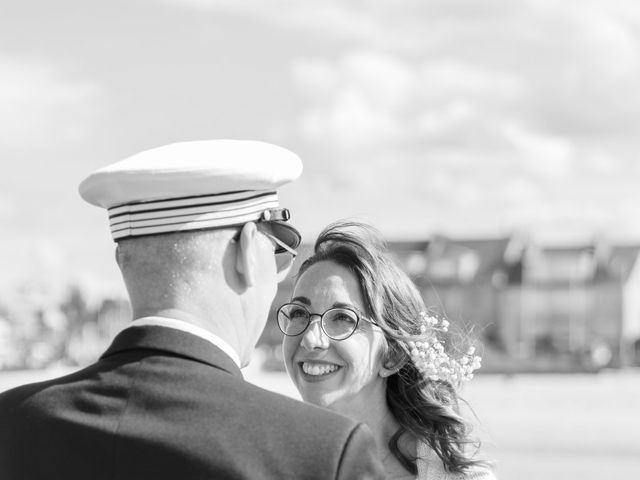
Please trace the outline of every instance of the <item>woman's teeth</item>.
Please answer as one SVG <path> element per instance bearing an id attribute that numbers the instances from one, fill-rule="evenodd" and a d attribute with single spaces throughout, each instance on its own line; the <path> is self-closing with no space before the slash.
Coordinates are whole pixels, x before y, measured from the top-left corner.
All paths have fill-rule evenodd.
<path id="1" fill-rule="evenodd" d="M 302 364 L 302 369 L 306 374 L 315 376 L 324 375 L 336 371 L 339 367 L 334 364 L 312 364 L 304 362 Z"/>

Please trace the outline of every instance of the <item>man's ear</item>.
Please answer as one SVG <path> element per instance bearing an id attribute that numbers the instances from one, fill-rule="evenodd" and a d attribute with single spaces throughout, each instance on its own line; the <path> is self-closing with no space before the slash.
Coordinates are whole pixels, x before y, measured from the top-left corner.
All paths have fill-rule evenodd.
<path id="1" fill-rule="evenodd" d="M 254 286 L 256 282 L 256 277 L 255 273 L 256 265 L 256 250 L 255 245 L 257 233 L 257 229 L 255 223 L 251 222 L 243 225 L 240 235 L 239 241 L 237 242 L 238 246 L 236 260 L 236 271 L 244 278 L 246 286 Z"/>
<path id="2" fill-rule="evenodd" d="M 116 262 L 119 268 L 122 269 L 123 265 L 122 264 L 122 252 L 119 242 L 118 244 L 117 242 L 116 247 L 114 254 Z"/>

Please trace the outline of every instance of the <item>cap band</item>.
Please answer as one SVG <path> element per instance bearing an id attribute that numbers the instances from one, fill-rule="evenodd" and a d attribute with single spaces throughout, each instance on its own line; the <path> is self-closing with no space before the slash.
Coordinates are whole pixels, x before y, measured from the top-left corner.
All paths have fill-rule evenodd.
<path id="1" fill-rule="evenodd" d="M 201 196 L 186 197 L 121 205 L 108 209 L 111 230 L 114 241 L 129 237 L 230 226 L 260 220 L 266 210 L 278 208 L 279 204 L 277 191 L 257 191 L 253 190 Z"/>

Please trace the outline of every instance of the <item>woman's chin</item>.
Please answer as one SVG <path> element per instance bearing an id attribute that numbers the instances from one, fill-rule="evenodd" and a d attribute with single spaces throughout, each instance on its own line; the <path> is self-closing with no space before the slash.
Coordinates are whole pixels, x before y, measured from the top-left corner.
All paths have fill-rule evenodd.
<path id="1" fill-rule="evenodd" d="M 330 391 L 324 391 L 320 389 L 314 387 L 308 388 L 299 389 L 302 398 L 305 402 L 324 408 L 332 409 L 332 405 L 334 404 L 337 399 L 335 393 Z"/>

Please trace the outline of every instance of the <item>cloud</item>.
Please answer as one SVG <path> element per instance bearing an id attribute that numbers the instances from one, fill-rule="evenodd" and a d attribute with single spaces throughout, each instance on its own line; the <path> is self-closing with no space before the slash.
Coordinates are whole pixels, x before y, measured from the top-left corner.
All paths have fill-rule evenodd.
<path id="1" fill-rule="evenodd" d="M 364 146 L 374 137 L 380 142 L 391 141 L 404 135 L 403 115 L 411 100 L 411 93 L 415 90 L 416 72 L 403 62 L 392 56 L 370 51 L 351 51 L 336 64 L 332 64 L 322 59 L 298 59 L 292 66 L 292 72 L 295 84 L 310 106 L 302 115 L 300 126 L 301 133 L 308 138 L 320 140 L 330 138 L 338 145 L 351 148 Z"/>
<path id="2" fill-rule="evenodd" d="M 13 217 L 16 211 L 16 208 L 13 202 L 8 198 L 4 196 L 0 195 L 0 220 L 7 220 Z"/>
<path id="3" fill-rule="evenodd" d="M 460 58 L 433 56 L 419 66 L 420 97 L 432 101 L 439 99 L 445 100 L 458 97 L 485 97 L 493 102 L 516 101 L 520 99 L 523 93 L 522 81 L 517 72 L 505 70 L 486 65 L 478 65 Z"/>
<path id="4" fill-rule="evenodd" d="M 312 140 L 332 139 L 337 147 L 374 149 L 379 146 L 404 144 L 411 145 L 428 141 L 432 144 L 457 144 L 476 148 L 487 143 L 507 143 L 501 131 L 500 117 L 521 99 L 522 86 L 517 76 L 504 72 L 467 64 L 451 59 L 429 59 L 421 63 L 412 62 L 377 50 L 350 50 L 336 60 L 330 61 L 324 58 L 298 58 L 292 65 L 293 82 L 305 101 L 299 124 L 302 135 Z"/>
<path id="5" fill-rule="evenodd" d="M 515 157 L 520 158 L 531 172 L 552 177 L 561 177 L 570 173 L 573 160 L 573 150 L 571 141 L 566 138 L 535 132 L 515 123 L 505 123 L 502 128 L 505 139 L 514 146 L 516 153 Z"/>
<path id="6" fill-rule="evenodd" d="M 404 61 L 394 56 L 374 51 L 350 51 L 344 57 L 342 63 L 347 83 L 360 86 L 366 95 L 372 101 L 376 101 L 383 109 L 396 110 L 403 108 L 411 99 L 410 94 L 415 87 L 416 77 L 414 69 Z"/>
<path id="7" fill-rule="evenodd" d="M 164 0 L 170 4 L 201 11 L 249 16 L 253 19 L 305 38 L 316 36 L 341 53 L 339 59 L 305 58 L 296 60 L 292 72 L 304 93 L 316 88 L 326 93 L 325 75 L 314 81 L 301 81 L 301 69 L 332 75 L 331 81 L 343 82 L 368 73 L 382 76 L 372 85 L 386 95 L 392 90 L 385 89 L 383 80 L 398 83 L 392 102 L 415 93 L 432 114 L 435 107 L 453 103 L 482 106 L 481 115 L 496 111 L 503 115 L 515 113 L 538 131 L 554 134 L 596 135 L 636 130 L 640 121 L 640 93 L 636 86 L 640 71 L 640 4 L 633 0 L 492 0 L 474 4 L 461 0 L 419 0 L 345 2 L 336 0 L 301 2 L 290 0 L 211 1 L 203 0 Z M 419 71 L 419 94 L 404 85 L 407 75 L 414 77 L 416 67 Z M 369 84 L 360 81 L 359 88 L 366 92 Z M 376 105 L 369 101 L 370 108 L 381 115 Z M 322 115 L 316 111 L 312 116 L 317 119 Z M 334 116 L 327 114 L 327 123 Z"/>
<path id="8" fill-rule="evenodd" d="M 374 38 L 379 31 L 381 18 L 376 15 L 372 15 L 370 9 L 375 7 L 376 2 L 366 1 L 361 5 L 353 5 L 349 3 L 336 0 L 316 0 L 301 2 L 294 0 L 163 0 L 165 3 L 183 8 L 195 9 L 201 12 L 224 13 L 247 16 L 277 27 L 299 32 L 337 39 L 343 39 L 360 40 L 364 38 Z"/>
<path id="9" fill-rule="evenodd" d="M 346 88 L 340 92 L 333 104 L 327 109 L 313 109 L 304 113 L 300 122 L 300 132 L 308 138 L 324 142 L 328 137 L 338 147 L 352 148 L 363 147 L 371 143 L 371 138 L 376 138 L 375 146 L 387 139 L 394 139 L 402 133 L 393 115 L 371 103 L 360 90 Z"/>
<path id="10" fill-rule="evenodd" d="M 269 123 L 271 135 L 300 153 L 305 162 L 305 176 L 291 187 L 293 212 L 307 212 L 300 221 L 317 230 L 325 222 L 353 214 L 365 214 L 385 230 L 424 232 L 430 227 L 487 229 L 519 224 L 543 229 L 576 227 L 560 217 L 573 215 L 581 222 L 604 223 L 607 210 L 620 226 L 635 224 L 639 193 L 624 186 L 626 208 L 617 208 L 620 185 L 640 179 L 640 167 L 634 164 L 640 145 L 640 92 L 635 84 L 640 76 L 640 4 L 635 0 L 487 0 L 479 3 L 460 0 L 339 1 L 247 0 L 163 0 L 170 9 L 154 9 L 153 26 L 163 32 L 178 9 L 184 30 L 162 39 L 186 62 L 173 74 L 161 75 L 166 69 L 166 55 L 151 55 L 144 67 L 159 82 L 141 96 L 149 102 L 130 105 L 138 89 L 129 89 L 119 108 L 167 118 L 166 131 L 194 134 L 193 124 L 180 120 L 194 109 L 206 112 L 209 121 L 226 118 L 229 111 L 264 117 L 265 108 L 253 98 L 271 98 Z M 33 143 L 34 132 L 61 137 L 80 134 L 102 93 L 98 88 L 66 74 L 64 69 L 32 60 L 0 59 L 0 127 L 19 144 Z M 152 35 L 132 52 L 113 51 L 114 58 L 123 56 L 118 81 L 104 82 L 115 90 L 130 86 L 128 72 L 140 67 L 139 54 L 158 50 Z M 185 110 L 157 115 L 156 108 L 167 108 L 156 96 L 169 92 Z M 131 46 L 139 29 L 124 30 L 116 47 Z M 203 90 L 176 88 L 183 86 L 183 78 L 202 79 Z M 264 135 L 258 128 L 239 121 L 234 132 Z M 206 41 L 234 38 L 212 53 Z M 211 24 L 228 26 L 233 34 L 223 28 L 210 37 Z M 225 84 L 208 81 L 222 72 Z M 210 123 L 200 123 L 200 132 L 211 132 Z M 215 99 L 211 111 L 200 99 Z M 191 63 L 199 68 L 188 76 Z"/>
<path id="11" fill-rule="evenodd" d="M 75 138 L 87 131 L 85 123 L 98 93 L 98 88 L 92 85 L 65 79 L 62 72 L 44 63 L 0 57 L 0 128 L 3 132 L 0 148 L 22 148 L 33 143 L 36 138 L 40 141 L 52 139 Z"/>
<path id="12" fill-rule="evenodd" d="M 430 229 L 494 232 L 519 227 L 562 234 L 604 227 L 609 232 L 631 230 L 640 204 L 640 194 L 628 185 L 640 182 L 640 167 L 634 163 L 640 148 L 640 91 L 636 86 L 640 73 L 640 4 L 635 0 L 488 0 L 479 3 L 466 0 L 417 0 L 344 2 L 336 0 L 302 2 L 279 0 L 228 1 L 170 0 L 172 4 L 204 12 L 223 13 L 273 27 L 273 31 L 297 44 L 290 71 L 295 101 L 293 120 L 279 127 L 280 136 L 299 145 L 306 169 L 301 181 L 291 186 L 293 211 L 310 213 L 297 219 L 307 233 L 336 218 L 360 214 L 388 231 L 426 233 Z"/>

